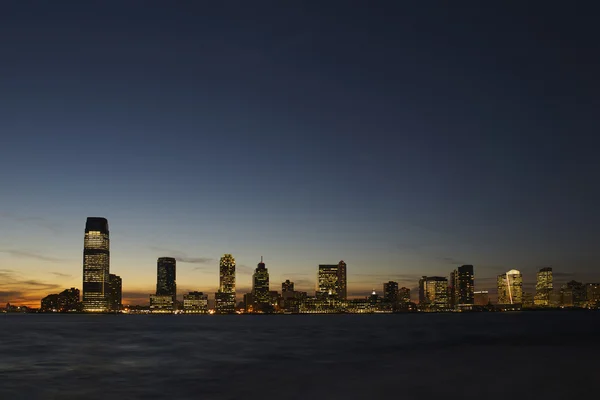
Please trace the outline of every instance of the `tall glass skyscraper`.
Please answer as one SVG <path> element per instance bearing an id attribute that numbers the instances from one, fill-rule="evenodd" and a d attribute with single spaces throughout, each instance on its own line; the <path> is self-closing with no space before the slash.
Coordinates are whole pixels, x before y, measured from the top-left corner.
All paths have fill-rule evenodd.
<path id="1" fill-rule="evenodd" d="M 423 276 L 419 281 L 419 303 L 422 308 L 432 310 L 445 310 L 449 308 L 448 289 L 448 279 L 444 277 L 433 277 Z"/>
<path id="2" fill-rule="evenodd" d="M 384 301 L 390 303 L 394 303 L 394 304 L 398 302 L 398 293 L 399 295 L 398 283 L 393 281 L 389 281 L 389 282 L 383 284 L 383 295 Z"/>
<path id="3" fill-rule="evenodd" d="M 473 265 L 463 265 L 457 269 L 456 278 L 457 300 L 457 305 L 474 305 L 474 269 Z"/>
<path id="4" fill-rule="evenodd" d="M 88 217 L 86 223 L 84 239 L 83 262 L 83 305 L 84 311 L 91 312 L 105 312 L 109 311 L 109 271 L 110 261 L 109 238 L 109 229 L 107 219 L 98 217 Z"/>
<path id="5" fill-rule="evenodd" d="M 257 266 L 253 275 L 253 285 L 252 290 L 253 300 L 256 306 L 263 309 L 270 305 L 269 280 L 269 273 L 261 256 L 261 262 Z"/>
<path id="6" fill-rule="evenodd" d="M 498 295 L 498 304 L 523 304 L 522 275 L 518 270 L 513 269 L 504 274 L 500 274 L 497 279 Z"/>
<path id="7" fill-rule="evenodd" d="M 546 307 L 550 306 L 550 297 L 553 291 L 553 273 L 551 267 L 547 267 L 539 270 L 537 274 L 536 288 L 536 292 L 534 300 L 534 305 L 542 307 Z"/>
<path id="8" fill-rule="evenodd" d="M 176 298 L 176 262 L 175 258 L 169 257 L 162 257 L 157 259 L 157 282 L 156 295 L 172 296 L 175 301 Z"/>
<path id="9" fill-rule="evenodd" d="M 215 295 L 215 307 L 217 313 L 235 313 L 235 307 L 236 296 L 235 289 L 235 260 L 231 254 L 225 254 L 220 260 L 220 281 L 219 290 Z"/>
<path id="10" fill-rule="evenodd" d="M 318 289 L 316 293 L 316 297 L 320 299 L 328 299 L 332 298 L 337 299 L 339 295 L 338 276 L 338 265 L 328 265 L 322 264 L 318 266 Z"/>
<path id="11" fill-rule="evenodd" d="M 337 265 L 331 265 L 321 264 L 318 268 L 318 289 L 316 293 L 317 298 L 324 299 L 328 299 L 347 300 L 347 266 L 344 261 L 340 261 Z"/>
<path id="12" fill-rule="evenodd" d="M 339 299 L 344 301 L 347 300 L 347 265 L 342 259 L 338 264 L 338 277 L 339 295 Z"/>
<path id="13" fill-rule="evenodd" d="M 116 312 L 121 311 L 122 307 L 122 279 L 118 276 L 110 273 L 109 278 L 109 311 Z"/>
<path id="14" fill-rule="evenodd" d="M 472 265 L 463 265 L 452 272 L 451 271 L 449 284 L 450 300 L 450 305 L 455 308 L 466 305 L 474 305 L 474 269 Z"/>

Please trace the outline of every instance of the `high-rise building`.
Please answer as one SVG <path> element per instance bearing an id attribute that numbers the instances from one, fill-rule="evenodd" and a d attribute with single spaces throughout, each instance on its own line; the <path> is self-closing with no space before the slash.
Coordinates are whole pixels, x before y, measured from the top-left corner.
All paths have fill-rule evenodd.
<path id="1" fill-rule="evenodd" d="M 459 271 L 455 270 L 450 273 L 450 277 L 448 285 L 449 299 L 449 303 L 452 308 L 456 308 L 458 303 L 458 272 Z"/>
<path id="2" fill-rule="evenodd" d="M 500 274 L 497 278 L 498 300 L 498 304 L 523 304 L 522 275 L 518 270 L 513 269 L 504 274 Z"/>
<path id="3" fill-rule="evenodd" d="M 338 264 L 338 298 L 343 301 L 347 300 L 347 265 L 342 259 Z"/>
<path id="4" fill-rule="evenodd" d="M 122 278 L 114 274 L 109 274 L 109 310 L 113 312 L 121 311 L 122 307 Z"/>
<path id="5" fill-rule="evenodd" d="M 456 302 L 456 306 L 465 305 L 474 305 L 474 269 L 473 265 L 463 265 L 457 269 L 456 280 L 456 295 L 457 293 Z"/>
<path id="6" fill-rule="evenodd" d="M 599 307 L 600 305 L 600 283 L 588 283 L 584 286 L 586 286 L 586 300 L 589 307 Z"/>
<path id="7" fill-rule="evenodd" d="M 478 291 L 474 292 L 474 305 L 479 306 L 487 306 L 489 303 L 489 292 L 487 291 Z"/>
<path id="8" fill-rule="evenodd" d="M 176 259 L 169 257 L 162 257 L 157 259 L 157 278 L 156 293 L 151 295 L 150 296 L 150 311 L 154 313 L 170 313 L 175 311 L 177 303 L 176 302 Z"/>
<path id="9" fill-rule="evenodd" d="M 397 304 L 399 300 L 398 297 L 399 294 L 398 283 L 393 281 L 389 281 L 389 282 L 383 284 L 383 298 L 384 302 L 395 304 Z"/>
<path id="10" fill-rule="evenodd" d="M 320 264 L 318 270 L 318 289 L 315 296 L 320 299 L 327 299 L 346 300 L 347 296 L 347 266 L 344 261 L 340 261 L 337 265 L 330 265 Z"/>
<path id="11" fill-rule="evenodd" d="M 108 223 L 106 218 L 92 217 L 88 217 L 86 223 L 84 240 L 83 261 L 83 305 L 84 311 L 91 312 L 107 312 L 109 309 L 108 289 L 110 261 L 109 236 L 109 230 Z"/>
<path id="12" fill-rule="evenodd" d="M 547 267 L 539 270 L 537 274 L 536 291 L 534 301 L 534 306 L 546 307 L 550 306 L 550 296 L 553 290 L 553 273 L 551 267 Z"/>
<path id="13" fill-rule="evenodd" d="M 399 288 L 398 293 L 399 302 L 403 304 L 409 303 L 411 302 L 410 293 L 410 289 L 405 287 L 401 287 L 403 288 Z"/>
<path id="14" fill-rule="evenodd" d="M 220 283 L 219 290 L 215 295 L 215 306 L 216 312 L 221 314 L 234 313 L 236 304 L 235 269 L 235 260 L 231 254 L 225 254 L 220 260 Z"/>
<path id="15" fill-rule="evenodd" d="M 561 295 L 562 305 L 565 307 L 584 307 L 586 303 L 586 288 L 583 283 L 572 280 L 561 287 Z"/>
<path id="16" fill-rule="evenodd" d="M 269 274 L 262 257 L 261 258 L 261 262 L 257 266 L 253 275 L 253 285 L 252 289 L 253 299 L 255 303 L 256 309 L 255 311 L 266 311 L 266 307 L 267 309 L 270 304 L 269 283 Z"/>
<path id="17" fill-rule="evenodd" d="M 472 265 L 463 265 L 452 272 L 451 272 L 449 284 L 450 301 L 451 307 L 456 308 L 474 304 L 474 270 Z"/>
<path id="18" fill-rule="evenodd" d="M 333 298 L 337 299 L 339 295 L 338 274 L 338 265 L 325 265 L 323 264 L 318 266 L 318 289 L 316 293 L 316 297 L 320 299 L 326 299 Z"/>
<path id="19" fill-rule="evenodd" d="M 434 310 L 445 310 L 449 308 L 448 289 L 448 279 L 444 277 L 431 277 L 423 276 L 419 282 L 419 299 L 420 305 L 424 308 Z"/>
<path id="20" fill-rule="evenodd" d="M 195 291 L 183 295 L 183 310 L 185 313 L 204 314 L 208 313 L 208 296 L 201 292 Z"/>
<path id="21" fill-rule="evenodd" d="M 71 288 L 72 289 L 67 289 L 58 294 L 52 294 L 45 297 L 41 300 L 41 305 L 40 312 L 63 312 L 61 313 L 70 312 L 81 311 L 81 303 L 79 303 L 79 299 L 80 293 L 79 289 Z"/>
<path id="22" fill-rule="evenodd" d="M 155 313 L 174 313 L 176 305 L 173 296 L 169 295 L 165 295 L 151 294 L 150 297 L 150 312 Z"/>
<path id="23" fill-rule="evenodd" d="M 294 290 L 294 283 L 289 280 L 286 280 L 286 281 L 282 283 L 282 293 L 289 292 L 293 292 Z"/>
<path id="24" fill-rule="evenodd" d="M 175 301 L 176 297 L 176 259 L 171 257 L 162 257 L 157 259 L 157 278 L 156 295 L 172 296 Z"/>

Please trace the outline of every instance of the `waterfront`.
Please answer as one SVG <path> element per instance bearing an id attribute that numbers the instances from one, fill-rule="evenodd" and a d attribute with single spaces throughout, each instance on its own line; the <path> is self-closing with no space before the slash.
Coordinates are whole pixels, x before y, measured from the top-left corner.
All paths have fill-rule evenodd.
<path id="1" fill-rule="evenodd" d="M 525 313 L 269 316 L 157 316 L 6 314 L 0 316 L 0 399 L 123 399 L 162 399 L 347 398 L 368 398 L 389 394 L 408 399 L 427 399 L 442 396 L 497 399 L 515 397 L 555 399 L 592 393 L 598 371 L 600 312 L 538 312 Z"/>

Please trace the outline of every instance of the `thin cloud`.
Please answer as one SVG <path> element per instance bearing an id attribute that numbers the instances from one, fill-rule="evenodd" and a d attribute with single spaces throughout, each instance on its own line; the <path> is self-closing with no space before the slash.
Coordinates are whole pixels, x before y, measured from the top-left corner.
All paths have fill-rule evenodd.
<path id="1" fill-rule="evenodd" d="M 197 264 L 209 264 L 215 261 L 212 257 L 189 257 L 186 253 L 179 251 L 171 249 L 160 247 L 154 246 L 150 246 L 151 249 L 157 251 L 167 254 L 167 256 L 175 258 L 176 261 L 184 263 Z"/>
<path id="2" fill-rule="evenodd" d="M 211 263 L 215 260 L 214 259 L 207 257 L 193 257 L 179 256 L 175 256 L 176 261 L 185 263 L 200 264 L 207 264 Z"/>
<path id="3" fill-rule="evenodd" d="M 239 273 L 243 275 L 251 275 L 253 272 L 253 268 L 243 264 L 239 264 L 241 265 L 236 265 L 236 273 Z"/>
<path id="4" fill-rule="evenodd" d="M 22 281 L 19 283 L 25 286 L 30 286 L 38 289 L 39 290 L 44 290 L 57 289 L 61 287 L 61 285 L 57 284 L 46 283 L 34 280 L 24 280 L 26 281 Z"/>
<path id="5" fill-rule="evenodd" d="M 64 278 L 68 278 L 72 277 L 72 275 L 58 272 L 50 272 L 51 274 L 56 276 L 59 277 Z"/>
<path id="6" fill-rule="evenodd" d="M 26 258 L 35 259 L 48 262 L 53 262 L 57 263 L 66 261 L 64 259 L 48 256 L 40 254 L 33 252 L 20 250 L 8 249 L 0 249 L 0 252 L 3 253 L 8 254 L 14 257 L 21 258 Z"/>
<path id="7" fill-rule="evenodd" d="M 61 225 L 57 223 L 50 221 L 46 218 L 38 216 L 17 216 L 10 213 L 0 213 L 0 217 L 1 216 L 5 218 L 10 219 L 16 222 L 35 225 L 49 230 L 55 233 L 59 233 Z"/>

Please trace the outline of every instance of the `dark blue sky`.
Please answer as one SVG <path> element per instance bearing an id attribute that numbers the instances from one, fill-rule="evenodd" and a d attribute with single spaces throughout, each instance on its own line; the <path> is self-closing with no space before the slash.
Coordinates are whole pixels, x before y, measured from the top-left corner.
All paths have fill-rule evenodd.
<path id="1" fill-rule="evenodd" d="M 345 260 L 349 266 L 350 292 L 363 293 L 392 278 L 413 288 L 419 275 L 446 275 L 459 263 L 474 263 L 479 289 L 493 286 L 494 276 L 511 268 L 521 269 L 531 284 L 537 267 L 551 265 L 568 279 L 597 280 L 600 188 L 598 97 L 600 92 L 597 11 L 590 3 L 540 2 L 427 2 L 281 1 L 165 2 L 48 2 L 8 1 L 0 2 L 0 212 L 0 269 L 12 271 L 14 283 L 32 277 L 42 282 L 79 286 L 83 229 L 87 215 L 108 217 L 113 241 L 111 271 L 123 276 L 125 291 L 152 290 L 156 257 L 178 253 L 197 262 L 179 264 L 179 288 L 212 290 L 217 284 L 217 258 L 224 252 L 232 252 L 240 264 L 238 286 L 250 286 L 248 272 L 264 254 L 275 289 L 282 279 L 292 278 L 313 290 L 317 264 Z"/>

